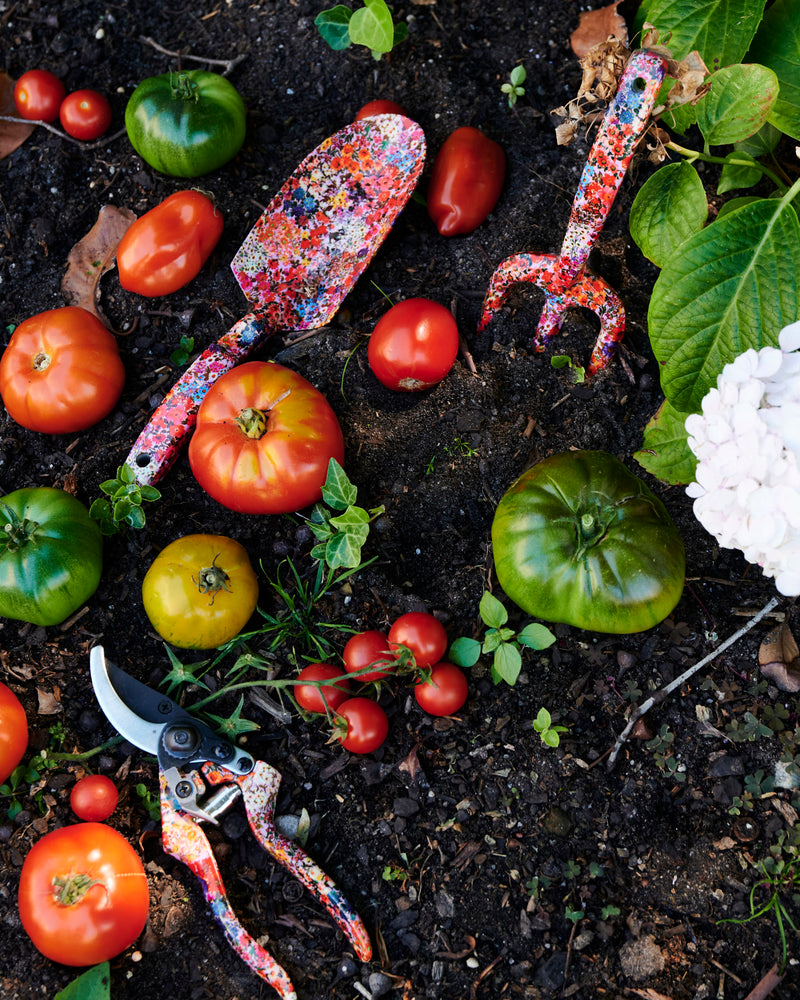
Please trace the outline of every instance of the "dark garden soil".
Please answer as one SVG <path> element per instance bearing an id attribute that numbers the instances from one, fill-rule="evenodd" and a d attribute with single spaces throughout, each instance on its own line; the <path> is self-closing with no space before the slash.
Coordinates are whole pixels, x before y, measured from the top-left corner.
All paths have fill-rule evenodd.
<path id="1" fill-rule="evenodd" d="M 284 727 L 249 697 L 243 713 L 261 726 L 245 743 L 284 774 L 277 813 L 312 817 L 308 847 L 362 914 L 374 942 L 374 961 L 362 966 L 323 910 L 256 846 L 236 812 L 211 834 L 235 911 L 290 972 L 302 1000 L 390 995 L 405 998 L 602 997 L 745 998 L 780 957 L 779 931 L 771 920 L 719 924 L 721 918 L 746 916 L 755 864 L 795 818 L 786 788 L 757 800 L 748 827 L 728 811 L 750 775 L 771 775 L 782 751 L 778 738 L 733 742 L 726 734 L 747 713 L 785 703 L 793 727 L 794 700 L 765 685 L 755 693 L 758 643 L 777 618 L 767 619 L 653 711 L 650 731 L 670 727 L 678 775 L 640 741 L 627 742 L 610 772 L 607 754 L 625 724 L 631 689 L 648 694 L 709 653 L 771 598 L 774 587 L 735 553 L 719 550 L 695 520 L 687 496 L 646 476 L 632 457 L 660 400 L 658 370 L 648 344 L 645 313 L 656 272 L 627 237 L 627 209 L 651 166 L 635 161 L 591 261 L 626 301 L 629 325 L 618 360 L 591 384 L 573 386 L 529 345 L 542 302 L 537 291 L 517 292 L 486 334 L 475 334 L 482 299 L 495 264 L 516 250 L 558 251 L 589 142 L 557 148 L 549 110 L 575 95 L 581 72 L 568 40 L 581 10 L 601 3 L 452 0 L 397 0 L 395 14 L 409 20 L 410 39 L 378 64 L 363 48 L 334 53 L 315 30 L 316 0 L 160 0 L 0 0 L 1 64 L 12 77 L 39 65 L 59 74 L 71 90 L 89 85 L 109 95 L 115 116 L 109 139 L 87 148 L 41 129 L 0 164 L 0 314 L 3 336 L 30 315 L 65 304 L 59 292 L 69 250 L 110 203 L 141 214 L 187 183 L 154 173 L 119 132 L 127 98 L 141 79 L 178 66 L 151 43 L 216 60 L 244 56 L 229 75 L 248 105 L 247 141 L 235 161 L 201 180 L 223 209 L 226 230 L 211 260 L 191 286 L 159 301 L 122 291 L 113 270 L 102 281 L 101 304 L 118 337 L 128 383 L 113 415 L 83 434 L 38 436 L 0 415 L 0 495 L 26 486 L 63 486 L 88 504 L 120 464 L 177 371 L 169 358 L 185 333 L 204 349 L 246 311 L 228 263 L 264 205 L 307 153 L 375 97 L 398 100 L 424 128 L 430 153 L 420 189 L 424 193 L 433 153 L 457 126 L 476 125 L 504 146 L 508 179 L 495 212 L 472 235 L 439 237 L 421 203 L 411 202 L 331 325 L 296 343 L 274 337 L 259 354 L 297 369 L 326 395 L 340 419 L 346 442 L 346 469 L 364 506 L 386 505 L 364 550 L 375 562 L 321 602 L 318 619 L 354 629 L 385 628 L 401 613 L 422 608 L 439 616 L 451 637 L 479 634 L 478 601 L 487 587 L 502 597 L 492 573 L 490 527 L 495 506 L 518 473 L 543 456 L 569 448 L 606 449 L 643 476 L 663 500 L 687 543 L 688 585 L 670 620 L 639 635 L 600 635 L 558 625 L 556 647 L 527 657 L 516 687 L 492 684 L 486 663 L 471 670 L 469 701 L 456 718 L 437 721 L 421 712 L 407 689 L 383 693 L 391 733 L 378 753 L 358 758 L 327 742 L 321 725 L 295 717 Z M 144 614 L 139 591 L 145 568 L 165 544 L 191 530 L 232 535 L 270 577 L 287 554 L 308 575 L 311 538 L 295 519 L 234 515 L 200 491 L 183 456 L 163 483 L 143 530 L 106 540 L 101 587 L 78 615 L 53 629 L 0 620 L 0 675 L 22 698 L 31 725 L 31 752 L 60 742 L 68 752 L 87 752 L 113 736 L 92 695 L 88 649 L 101 641 L 109 658 L 151 684 L 169 669 L 164 647 Z M 112 962 L 112 997 L 238 1000 L 275 995 L 228 947 L 189 869 L 161 851 L 158 829 L 134 790 L 137 782 L 158 793 L 154 761 L 123 743 L 87 762 L 118 780 L 122 802 L 110 821 L 144 854 L 151 894 L 150 921 L 137 943 Z M 0 820 L 0 994 L 7 1000 L 53 997 L 77 972 L 40 957 L 21 927 L 15 902 L 20 867 L 31 844 L 51 829 L 74 822 L 67 797 L 82 767 L 66 761 L 21 795 L 22 812 Z M 453 309 L 466 347 L 447 379 L 430 391 L 405 395 L 384 390 L 367 368 L 365 339 L 386 307 L 385 297 L 427 296 Z M 585 364 L 596 332 L 594 317 L 573 312 L 555 349 Z M 568 730 L 557 749 L 545 747 L 531 723 L 542 705 Z M 528 70 L 527 95 L 510 111 L 499 87 L 519 59 Z M 775 996 L 798 995 L 793 964 Z M 280 608 L 264 577 L 260 605 L 274 613 Z M 277 663 L 283 677 L 294 670 L 281 651 Z M 528 620 L 506 601 L 516 628 Z M 784 601 L 778 616 L 792 621 L 795 611 Z"/>

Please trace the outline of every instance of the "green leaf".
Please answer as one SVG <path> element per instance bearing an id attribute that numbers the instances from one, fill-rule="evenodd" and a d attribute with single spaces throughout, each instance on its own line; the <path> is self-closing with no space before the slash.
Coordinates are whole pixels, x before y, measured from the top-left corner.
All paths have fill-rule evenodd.
<path id="1" fill-rule="evenodd" d="M 322 12 L 315 18 L 315 24 L 320 34 L 331 49 L 338 51 L 348 48 L 351 44 L 349 29 L 349 23 L 353 15 L 351 10 L 343 5 L 338 5 L 333 8 Z"/>
<path id="2" fill-rule="evenodd" d="M 800 23 L 797 0 L 777 0 L 766 13 L 760 25 L 747 58 L 773 69 L 780 83 L 780 92 L 770 114 L 770 123 L 796 140 L 800 140 Z"/>
<path id="3" fill-rule="evenodd" d="M 541 740 L 548 746 L 554 748 L 559 746 L 560 740 L 559 733 L 553 729 L 547 729 L 541 733 Z"/>
<path id="4" fill-rule="evenodd" d="M 481 643 L 477 640 L 466 637 L 461 637 L 453 641 L 450 647 L 449 654 L 450 661 L 461 667 L 470 667 L 475 665 L 480 657 L 481 647 Z"/>
<path id="5" fill-rule="evenodd" d="M 705 0 L 701 3 L 696 0 L 644 0 L 635 17 L 631 38 L 641 31 L 645 21 L 654 25 L 663 37 L 669 31 L 670 36 L 666 43 L 676 59 L 684 59 L 692 50 L 698 50 L 707 66 L 725 66 L 740 62 L 747 51 L 762 17 L 766 0 Z"/>
<path id="6" fill-rule="evenodd" d="M 536 732 L 541 733 L 549 729 L 552 721 L 551 715 L 546 708 L 542 707 L 537 714 L 537 715 L 533 722 L 533 727 Z"/>
<path id="7" fill-rule="evenodd" d="M 526 79 L 526 71 L 523 65 L 516 65 L 510 73 L 510 79 L 512 84 L 516 87 L 522 86 Z"/>
<path id="8" fill-rule="evenodd" d="M 350 38 L 353 43 L 364 45 L 374 53 L 380 54 L 391 51 L 394 43 L 394 27 L 391 14 L 384 0 L 364 0 L 365 7 L 354 12 L 350 20 L 349 29 Z"/>
<path id="9" fill-rule="evenodd" d="M 724 365 L 750 347 L 778 346 L 778 334 L 783 327 L 795 321 L 800 313 L 800 222 L 790 202 L 800 186 L 800 181 L 781 199 L 763 199 L 731 212 L 688 240 L 668 261 L 655 283 L 648 314 L 649 335 L 656 359 L 661 363 L 662 392 L 678 411 L 699 412 L 703 396 L 714 384 Z"/>
<path id="10" fill-rule="evenodd" d="M 781 139 L 781 132 L 768 122 L 756 133 L 734 144 L 735 149 L 747 153 L 756 158 L 771 154 L 777 146 Z"/>
<path id="11" fill-rule="evenodd" d="M 647 471 L 660 480 L 675 485 L 688 483 L 694 480 L 697 460 L 688 445 L 688 435 L 685 428 L 685 420 L 688 414 L 676 410 L 669 402 L 665 400 L 645 427 L 642 449 L 633 454 L 634 459 Z"/>
<path id="12" fill-rule="evenodd" d="M 110 1000 L 111 995 L 110 984 L 110 969 L 109 962 L 105 961 L 88 969 L 71 982 L 62 990 L 55 995 L 54 1000 Z"/>
<path id="13" fill-rule="evenodd" d="M 393 46 L 396 46 L 407 39 L 409 32 L 407 22 L 401 21 L 394 24 Z"/>
<path id="14" fill-rule="evenodd" d="M 520 652 L 516 647 L 508 643 L 503 643 L 495 653 L 492 668 L 492 674 L 496 684 L 498 677 L 513 687 L 518 677 L 522 664 Z"/>
<path id="15" fill-rule="evenodd" d="M 669 164 L 656 171 L 638 191 L 631 208 L 629 224 L 631 235 L 643 254 L 661 268 L 680 245 L 704 227 L 708 212 L 708 206 L 703 185 L 694 167 L 688 162 L 683 161 Z"/>
<path id="16" fill-rule="evenodd" d="M 488 627 L 499 628 L 507 623 L 508 617 L 508 612 L 499 600 L 495 597 L 489 591 L 485 591 L 481 598 L 479 606 L 479 612 L 482 620 Z"/>
<path id="17" fill-rule="evenodd" d="M 717 194 L 722 194 L 730 190 L 745 188 L 755 185 L 764 175 L 757 165 L 751 166 L 746 163 L 756 164 L 755 158 L 743 151 L 737 150 L 727 155 L 726 162 L 722 168 L 720 180 L 717 186 Z"/>
<path id="18" fill-rule="evenodd" d="M 504 641 L 500 629 L 492 627 L 486 630 L 482 647 L 482 651 L 487 654 L 492 653 L 502 645 Z"/>
<path id="19" fill-rule="evenodd" d="M 140 506 L 132 506 L 124 519 L 128 525 L 136 529 L 142 529 L 147 520 L 144 512 Z M 115 519 L 116 517 L 116 510 L 115 512 Z"/>
<path id="20" fill-rule="evenodd" d="M 216 724 L 220 732 L 226 737 L 230 739 L 234 739 L 241 734 L 252 731 L 258 731 L 261 727 L 253 721 L 241 718 L 241 713 L 244 702 L 244 696 L 242 693 L 236 707 L 229 717 L 225 718 L 208 713 L 208 717 Z"/>
<path id="21" fill-rule="evenodd" d="M 156 488 L 150 485 L 140 485 L 140 494 L 142 501 L 146 501 L 150 502 L 155 501 L 161 498 L 161 492 Z"/>
<path id="22" fill-rule="evenodd" d="M 778 95 L 779 87 L 777 76 L 770 68 L 757 64 L 727 66 L 710 75 L 706 81 L 712 88 L 697 105 L 697 123 L 708 145 L 722 145 L 742 140 L 756 133 L 766 122 Z"/>
<path id="23" fill-rule="evenodd" d="M 721 206 L 717 214 L 717 220 L 729 213 L 748 204 L 763 201 L 759 196 L 751 195 L 749 196 L 744 196 L 732 199 Z"/>
<path id="24" fill-rule="evenodd" d="M 349 533 L 342 533 L 334 536 L 330 541 L 325 544 L 324 560 L 330 569 L 345 568 L 354 568 L 359 565 L 363 542 Z"/>
<path id="25" fill-rule="evenodd" d="M 332 509 L 343 510 L 357 501 L 357 489 L 350 481 L 341 465 L 332 457 L 329 462 L 325 483 L 322 488 L 322 498 Z"/>
<path id="26" fill-rule="evenodd" d="M 550 629 L 543 625 L 538 623 L 530 623 L 521 630 L 516 637 L 519 642 L 526 647 L 541 650 L 547 648 L 555 642 L 555 636 Z"/>

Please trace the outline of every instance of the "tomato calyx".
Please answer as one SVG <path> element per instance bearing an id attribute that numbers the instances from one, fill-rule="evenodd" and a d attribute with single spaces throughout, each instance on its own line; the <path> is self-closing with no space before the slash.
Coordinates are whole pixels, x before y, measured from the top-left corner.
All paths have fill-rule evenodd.
<path id="1" fill-rule="evenodd" d="M 0 550 L 10 552 L 16 552 L 25 546 L 33 537 L 40 523 L 26 518 L 20 518 L 12 508 L 4 503 L 0 502 L 0 512 L 5 519 L 0 537 Z"/>
<path id="2" fill-rule="evenodd" d="M 50 365 L 53 358 L 45 352 L 39 352 L 33 357 L 32 366 L 35 371 L 40 372 L 46 370 Z"/>
<path id="3" fill-rule="evenodd" d="M 199 102 L 200 98 L 199 89 L 185 72 L 169 72 L 169 80 L 172 96 L 176 99 Z"/>
<path id="4" fill-rule="evenodd" d="M 234 422 L 248 438 L 259 440 L 266 432 L 268 416 L 265 412 L 256 408 L 248 407 L 241 410 Z"/>
<path id="5" fill-rule="evenodd" d="M 200 594 L 212 594 L 211 604 L 213 605 L 215 596 L 221 589 L 230 592 L 230 577 L 222 568 L 216 565 L 216 561 L 219 556 L 219 552 L 214 558 L 211 565 L 202 569 L 198 574 L 197 580 L 193 579 L 197 586 Z"/>
<path id="6" fill-rule="evenodd" d="M 55 876 L 52 881 L 55 899 L 58 904 L 64 906 L 74 906 L 80 903 L 90 889 L 95 885 L 105 885 L 101 879 L 92 879 L 87 873 L 76 873 L 65 876 Z"/>

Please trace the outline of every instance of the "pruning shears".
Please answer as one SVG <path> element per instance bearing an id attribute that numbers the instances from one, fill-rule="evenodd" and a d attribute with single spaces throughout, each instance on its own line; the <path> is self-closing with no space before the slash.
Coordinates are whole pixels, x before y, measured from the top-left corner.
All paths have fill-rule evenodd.
<path id="1" fill-rule="evenodd" d="M 149 687 L 105 659 L 103 646 L 95 646 L 90 653 L 91 678 L 97 701 L 110 722 L 125 739 L 158 758 L 163 849 L 186 864 L 200 879 L 206 899 L 232 947 L 256 974 L 268 982 L 284 1000 L 296 1000 L 296 993 L 287 972 L 242 926 L 231 907 L 211 846 L 200 823 L 215 822 L 241 796 L 251 830 L 263 848 L 317 897 L 349 939 L 361 961 L 371 959 L 371 942 L 362 921 L 321 868 L 296 844 L 278 833 L 272 820 L 281 776 L 275 768 L 242 750 L 191 715 L 169 697 Z"/>

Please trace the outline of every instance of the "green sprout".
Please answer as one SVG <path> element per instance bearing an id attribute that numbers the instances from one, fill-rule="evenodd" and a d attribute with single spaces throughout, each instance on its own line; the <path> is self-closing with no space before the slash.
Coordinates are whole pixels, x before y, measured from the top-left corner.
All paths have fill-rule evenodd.
<path id="1" fill-rule="evenodd" d="M 522 85 L 526 79 L 526 71 L 523 65 L 516 65 L 510 73 L 510 82 L 501 85 L 501 92 L 507 95 L 509 108 L 514 108 L 519 97 L 525 96 L 525 89 Z"/>

